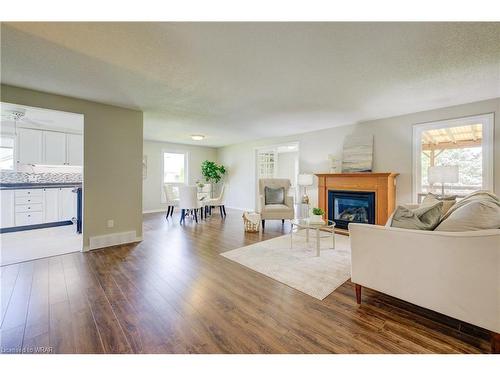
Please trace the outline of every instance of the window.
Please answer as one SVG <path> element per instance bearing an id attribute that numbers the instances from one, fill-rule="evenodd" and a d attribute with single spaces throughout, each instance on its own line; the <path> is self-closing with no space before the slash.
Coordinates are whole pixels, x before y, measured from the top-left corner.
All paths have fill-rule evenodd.
<path id="1" fill-rule="evenodd" d="M 276 161 L 276 156 L 275 151 L 259 151 L 257 155 L 257 164 L 258 178 L 271 178 L 275 177 Z"/>
<path id="2" fill-rule="evenodd" d="M 0 170 L 14 170 L 14 137 L 2 136 L 0 139 Z"/>
<path id="3" fill-rule="evenodd" d="M 491 190 L 493 181 L 493 115 L 490 114 L 414 125 L 414 151 L 413 155 L 414 169 L 414 192 L 417 199 L 429 192 L 440 194 L 443 190 L 446 195 L 464 196 L 476 190 L 485 189 Z M 442 177 L 446 170 L 431 167 L 454 167 L 456 171 L 446 178 Z M 435 176 L 429 180 L 429 171 Z M 455 174 L 458 167 L 458 175 Z"/>
<path id="4" fill-rule="evenodd" d="M 186 162 L 187 162 L 185 153 L 172 153 L 164 152 L 163 157 L 163 183 L 182 184 L 186 183 Z"/>

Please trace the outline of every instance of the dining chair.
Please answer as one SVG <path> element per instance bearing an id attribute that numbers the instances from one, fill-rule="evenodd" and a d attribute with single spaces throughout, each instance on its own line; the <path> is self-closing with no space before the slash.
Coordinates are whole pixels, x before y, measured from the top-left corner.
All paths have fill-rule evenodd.
<path id="1" fill-rule="evenodd" d="M 198 190 L 197 186 L 180 186 L 179 189 L 179 207 L 181 210 L 181 214 L 180 223 L 185 223 L 185 218 L 188 213 L 192 212 L 196 222 L 198 222 L 198 210 L 200 210 L 201 219 L 203 219 L 203 204 L 198 198 L 197 194 Z"/>
<path id="2" fill-rule="evenodd" d="M 225 217 L 226 215 L 224 196 L 225 190 L 225 184 L 223 184 L 219 195 L 218 197 L 210 199 L 206 202 L 205 209 L 205 215 L 207 214 L 207 210 L 211 210 L 212 207 L 219 207 L 221 217 Z"/>
<path id="3" fill-rule="evenodd" d="M 178 190 L 174 189 L 174 186 L 171 184 L 164 184 L 163 187 L 166 199 L 167 208 L 167 212 L 166 217 L 168 220 L 169 216 L 172 216 L 174 211 L 174 207 L 179 205 L 179 197 Z"/>

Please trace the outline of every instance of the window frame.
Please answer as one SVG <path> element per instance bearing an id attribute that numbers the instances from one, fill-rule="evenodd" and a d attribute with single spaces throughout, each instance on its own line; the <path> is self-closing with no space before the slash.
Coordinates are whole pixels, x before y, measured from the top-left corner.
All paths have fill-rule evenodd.
<path id="1" fill-rule="evenodd" d="M 166 204 L 166 199 L 163 187 L 165 183 L 164 178 L 165 159 L 164 157 L 166 153 L 171 154 L 180 154 L 184 155 L 184 182 L 174 183 L 168 183 L 175 186 L 189 185 L 189 152 L 185 151 L 177 150 L 161 149 L 161 176 L 160 180 L 161 202 Z"/>
<path id="2" fill-rule="evenodd" d="M 444 120 L 413 124 L 413 134 L 412 141 L 413 149 L 412 162 L 413 166 L 412 181 L 412 195 L 414 202 L 418 202 L 418 194 L 420 193 L 421 181 L 421 156 L 422 148 L 421 141 L 422 133 L 428 130 L 454 127 L 470 125 L 471 122 L 482 124 L 482 189 L 493 191 L 494 151 L 494 113 L 481 114 Z"/>

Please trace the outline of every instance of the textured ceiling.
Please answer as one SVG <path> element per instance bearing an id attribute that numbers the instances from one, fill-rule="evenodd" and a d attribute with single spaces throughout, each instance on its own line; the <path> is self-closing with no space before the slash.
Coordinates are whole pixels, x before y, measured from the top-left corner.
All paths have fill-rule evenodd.
<path id="1" fill-rule="evenodd" d="M 271 136 L 286 135 L 491 98 L 500 96 L 500 23 L 111 23 L 3 23 L 1 31 L 1 79 L 4 83 L 144 110 L 145 116 L 144 133 L 145 139 L 218 146 Z M 202 142 L 191 142 L 190 134 L 204 134 L 208 137 Z"/>

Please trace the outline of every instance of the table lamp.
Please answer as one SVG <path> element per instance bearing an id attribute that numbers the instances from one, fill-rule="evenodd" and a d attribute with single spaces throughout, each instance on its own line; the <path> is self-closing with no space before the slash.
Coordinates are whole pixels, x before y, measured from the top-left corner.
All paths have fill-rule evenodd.
<path id="1" fill-rule="evenodd" d="M 428 168 L 428 181 L 431 185 L 435 183 L 441 183 L 442 192 L 442 196 L 444 196 L 444 183 L 454 183 L 459 182 L 459 170 L 458 166 L 432 166 Z"/>
<path id="2" fill-rule="evenodd" d="M 298 176 L 298 180 L 297 182 L 299 186 L 303 186 L 304 188 L 304 194 L 302 197 L 302 203 L 307 204 L 309 203 L 309 198 L 307 195 L 307 186 L 312 186 L 313 184 L 313 175 L 311 174 L 299 174 Z"/>

